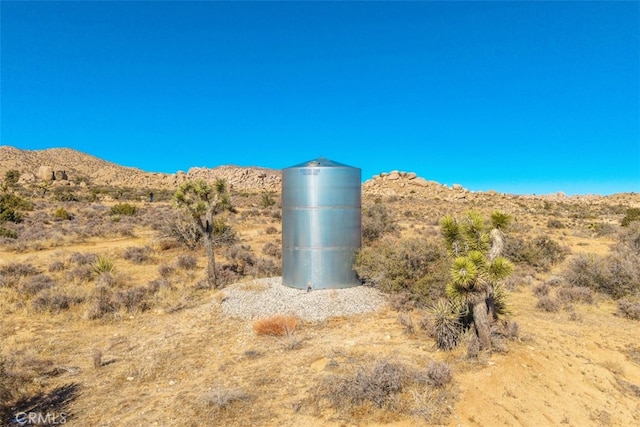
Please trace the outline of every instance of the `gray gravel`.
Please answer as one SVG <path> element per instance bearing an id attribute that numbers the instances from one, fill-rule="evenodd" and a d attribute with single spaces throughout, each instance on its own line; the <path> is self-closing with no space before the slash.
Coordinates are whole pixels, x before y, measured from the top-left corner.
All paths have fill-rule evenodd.
<path id="1" fill-rule="evenodd" d="M 282 284 L 282 277 L 271 277 L 233 284 L 224 289 L 225 298 L 221 304 L 224 313 L 232 317 L 247 319 L 256 319 L 279 314 L 286 315 L 294 315 L 304 320 L 315 321 L 323 320 L 332 317 L 353 315 L 375 311 L 381 308 L 386 302 L 384 297 L 378 290 L 364 286 L 360 286 L 343 289 L 328 289 L 307 291 L 288 287 Z"/>

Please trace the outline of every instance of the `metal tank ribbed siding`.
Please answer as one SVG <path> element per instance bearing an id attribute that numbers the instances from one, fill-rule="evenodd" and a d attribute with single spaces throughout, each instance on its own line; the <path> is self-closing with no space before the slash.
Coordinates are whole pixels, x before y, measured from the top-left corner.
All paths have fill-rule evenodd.
<path id="1" fill-rule="evenodd" d="M 355 253 L 361 246 L 361 170 L 326 159 L 321 158 L 283 169 L 282 182 L 282 265 L 283 282 L 286 286 L 302 289 L 328 289 L 354 287 L 361 283 L 352 267 Z"/>

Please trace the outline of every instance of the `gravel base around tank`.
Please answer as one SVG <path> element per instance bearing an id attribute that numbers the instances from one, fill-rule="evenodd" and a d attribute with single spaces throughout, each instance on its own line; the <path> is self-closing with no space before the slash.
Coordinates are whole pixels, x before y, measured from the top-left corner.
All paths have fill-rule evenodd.
<path id="1" fill-rule="evenodd" d="M 221 304 L 224 313 L 232 317 L 247 319 L 256 319 L 276 315 L 294 315 L 302 319 L 310 321 L 318 321 L 333 317 L 361 314 L 375 311 L 383 307 L 386 302 L 385 297 L 378 290 L 365 286 L 360 286 L 342 289 L 328 289 L 307 291 L 288 287 L 282 284 L 282 277 L 272 277 L 253 280 L 234 284 L 226 287 L 223 291 L 225 297 Z"/>

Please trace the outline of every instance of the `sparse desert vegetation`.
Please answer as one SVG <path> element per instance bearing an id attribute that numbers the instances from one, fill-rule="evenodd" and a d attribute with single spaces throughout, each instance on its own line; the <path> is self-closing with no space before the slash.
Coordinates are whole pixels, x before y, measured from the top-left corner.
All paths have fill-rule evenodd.
<path id="1" fill-rule="evenodd" d="M 453 425 L 600 425 L 623 426 L 639 424 L 640 354 L 636 332 L 640 326 L 640 224 L 636 217 L 640 194 L 603 197 L 517 196 L 494 193 L 475 193 L 427 182 L 413 186 L 406 174 L 393 181 L 379 177 L 363 185 L 364 243 L 354 265 L 362 280 L 384 294 L 388 305 L 376 312 L 309 322 L 284 312 L 275 316 L 250 320 L 228 317 L 221 308 L 227 285 L 242 281 L 248 292 L 259 290 L 251 279 L 281 275 L 281 231 L 278 188 L 269 185 L 272 173 L 247 187 L 240 183 L 254 176 L 223 168 L 233 209 L 218 212 L 224 221 L 211 220 L 216 273 L 215 287 L 209 280 L 203 230 L 171 202 L 180 181 L 133 174 L 145 187 L 121 180 L 111 186 L 86 172 L 63 192 L 49 182 L 21 182 L 19 164 L 0 170 L 5 182 L 0 199 L 0 415 L 3 425 L 22 410 L 63 415 L 67 425 Z M 216 177 L 199 170 L 193 173 L 215 187 Z M 480 307 L 488 322 L 483 326 L 473 315 Z"/>

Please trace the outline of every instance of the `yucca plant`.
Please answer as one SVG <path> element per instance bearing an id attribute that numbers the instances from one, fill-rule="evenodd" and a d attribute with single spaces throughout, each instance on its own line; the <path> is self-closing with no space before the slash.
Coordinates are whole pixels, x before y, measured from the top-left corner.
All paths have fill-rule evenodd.
<path id="1" fill-rule="evenodd" d="M 233 211 L 225 179 L 218 179 L 211 185 L 202 180 L 184 182 L 175 193 L 173 197 L 174 204 L 185 212 L 195 226 L 201 233 L 204 238 L 204 244 L 207 256 L 207 281 L 210 287 L 214 288 L 218 286 L 217 273 L 215 263 L 215 254 L 214 249 L 217 243 L 218 233 L 223 232 L 224 224 L 216 216 L 225 211 Z"/>
<path id="2" fill-rule="evenodd" d="M 503 237 L 500 230 L 506 227 L 510 219 L 508 215 L 497 211 L 492 214 L 492 229 L 487 231 L 482 218 L 477 212 L 470 211 L 460 222 L 447 215 L 440 222 L 442 235 L 450 253 L 454 258 L 450 270 L 450 280 L 446 286 L 446 294 L 451 300 L 460 305 L 461 310 L 471 315 L 477 336 L 480 342 L 481 348 L 491 349 L 490 325 L 493 318 L 506 313 L 507 309 L 506 301 L 507 297 L 506 291 L 499 283 L 513 273 L 513 264 L 504 257 L 499 256 L 502 248 Z"/>
<path id="3" fill-rule="evenodd" d="M 92 265 L 92 270 L 98 275 L 105 273 L 109 273 L 113 272 L 115 268 L 114 264 L 112 260 L 105 256 L 99 256 Z"/>
<path id="4" fill-rule="evenodd" d="M 450 350 L 456 347 L 460 338 L 462 329 L 460 319 L 461 317 L 460 306 L 452 300 L 440 299 L 428 310 L 433 319 L 433 334 L 438 348 L 445 350 Z"/>

